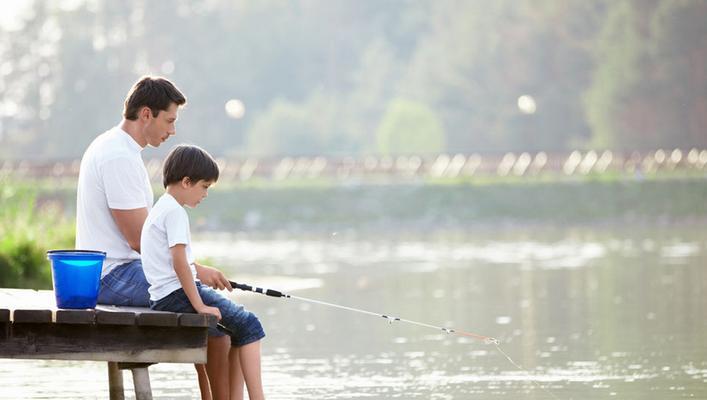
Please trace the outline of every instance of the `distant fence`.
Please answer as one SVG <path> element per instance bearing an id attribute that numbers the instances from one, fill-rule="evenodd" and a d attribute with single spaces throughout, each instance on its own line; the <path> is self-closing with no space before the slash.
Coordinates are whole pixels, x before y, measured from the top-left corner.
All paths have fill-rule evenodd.
<path id="1" fill-rule="evenodd" d="M 577 151 L 562 154 L 541 152 L 535 153 L 507 153 L 502 155 L 460 154 L 441 154 L 434 156 L 373 156 L 351 157 L 326 157 L 322 156 L 304 157 L 216 159 L 221 169 L 220 181 L 247 181 L 255 178 L 273 180 L 326 178 L 340 180 L 359 179 L 363 180 L 421 178 L 500 177 L 513 176 L 520 177 L 553 174 L 568 176 L 577 176 L 609 172 L 647 174 L 663 171 L 683 170 L 707 173 L 707 150 L 692 149 L 688 150 L 674 149 L 647 152 Z M 57 178 L 77 178 L 80 160 L 53 162 L 23 161 L 0 161 L 0 176 L 28 179 Z M 151 181 L 161 182 L 161 159 L 149 159 L 146 164 Z"/>

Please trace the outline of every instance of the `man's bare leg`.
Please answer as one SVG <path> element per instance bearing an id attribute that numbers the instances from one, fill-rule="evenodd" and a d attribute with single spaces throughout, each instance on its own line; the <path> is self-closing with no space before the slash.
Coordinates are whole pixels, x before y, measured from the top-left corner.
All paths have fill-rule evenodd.
<path id="1" fill-rule="evenodd" d="M 194 364 L 197 374 L 199 386 L 200 391 L 202 400 L 212 400 L 212 398 L 205 364 Z"/>
<path id="2" fill-rule="evenodd" d="M 218 337 L 208 337 L 206 370 L 213 400 L 229 400 L 229 374 L 228 355 L 231 345 L 230 336 L 222 336 Z"/>

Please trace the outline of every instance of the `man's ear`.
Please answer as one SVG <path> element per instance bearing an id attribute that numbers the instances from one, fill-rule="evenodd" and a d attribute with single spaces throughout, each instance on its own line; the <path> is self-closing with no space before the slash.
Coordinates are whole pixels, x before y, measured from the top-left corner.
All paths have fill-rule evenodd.
<path id="1" fill-rule="evenodd" d="M 145 106 L 141 108 L 139 112 L 139 118 L 144 121 L 149 120 L 152 116 L 152 112 L 150 108 L 146 106 Z"/>

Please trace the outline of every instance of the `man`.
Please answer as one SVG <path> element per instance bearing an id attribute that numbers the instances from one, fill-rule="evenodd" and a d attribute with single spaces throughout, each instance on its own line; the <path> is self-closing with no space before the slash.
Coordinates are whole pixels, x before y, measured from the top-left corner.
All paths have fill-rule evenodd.
<path id="1" fill-rule="evenodd" d="M 143 271 L 140 256 L 140 243 L 142 227 L 153 203 L 153 193 L 147 172 L 140 152 L 147 146 L 158 147 L 176 133 L 176 123 L 179 108 L 187 103 L 184 96 L 168 79 L 147 76 L 135 83 L 128 94 L 124 104 L 123 119 L 119 125 L 98 136 L 89 146 L 82 157 L 80 168 L 77 195 L 76 248 L 105 251 L 106 257 L 102 272 L 98 303 L 115 305 L 149 307 L 148 285 Z M 227 278 L 218 270 L 195 263 L 198 279 L 213 288 L 233 290 Z M 205 370 L 202 366 L 197 366 L 202 397 L 210 398 Z M 209 340 L 209 351 L 218 346 L 230 346 L 229 342 Z M 216 359 L 208 363 L 210 368 L 227 365 L 228 360 Z"/>

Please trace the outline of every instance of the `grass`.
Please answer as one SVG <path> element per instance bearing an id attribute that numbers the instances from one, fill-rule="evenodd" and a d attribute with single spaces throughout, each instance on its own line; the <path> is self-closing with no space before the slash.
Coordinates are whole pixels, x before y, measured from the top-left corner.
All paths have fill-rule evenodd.
<path id="1" fill-rule="evenodd" d="M 61 202 L 40 196 L 37 189 L 30 185 L 4 182 L 0 190 L 0 256 L 0 287 L 9 287 L 43 289 L 51 288 L 51 274 L 48 260 L 46 258 L 46 251 L 52 249 L 73 248 L 75 235 L 74 222 L 63 211 Z"/>

